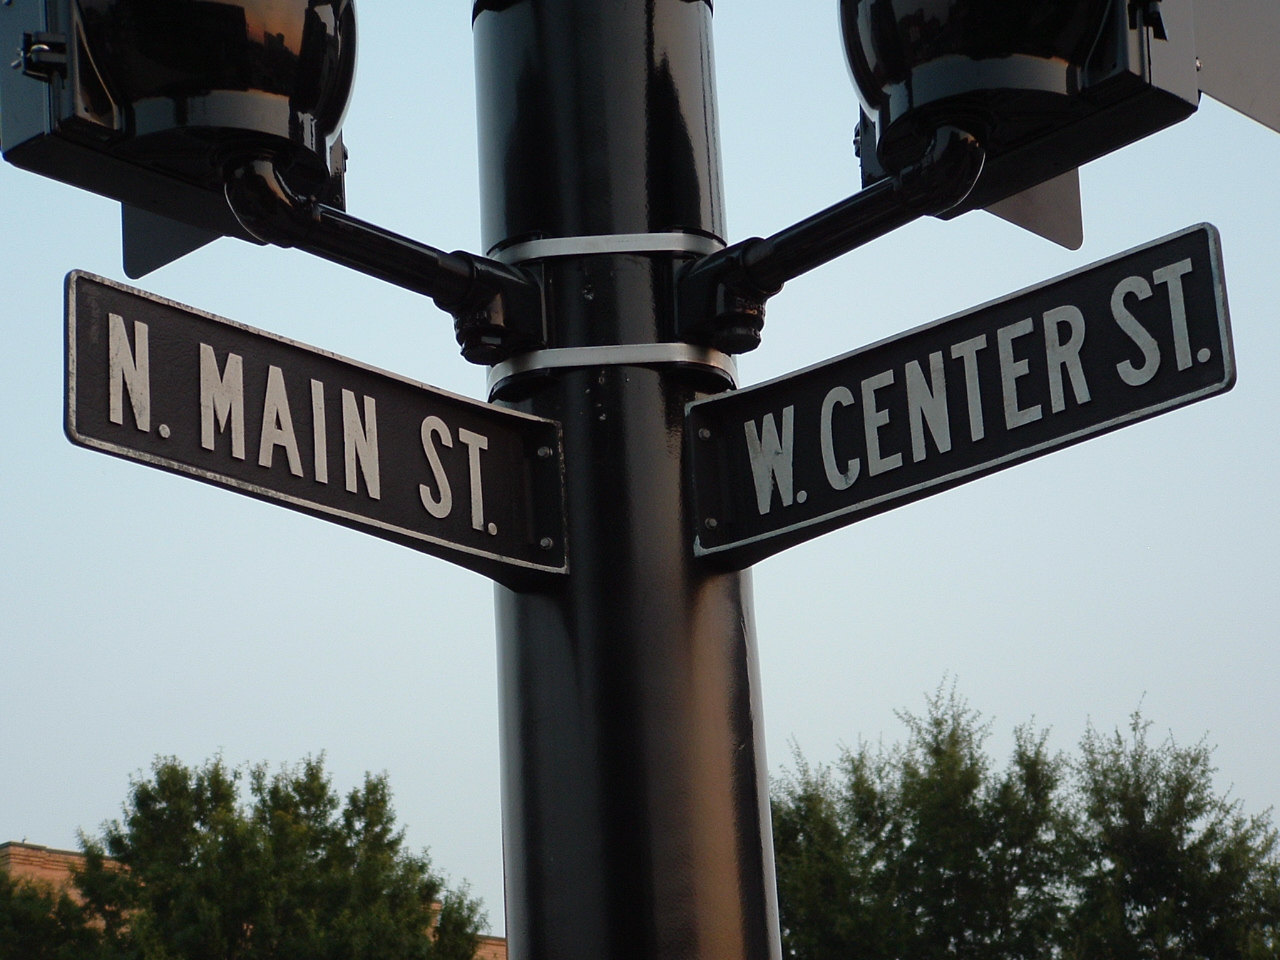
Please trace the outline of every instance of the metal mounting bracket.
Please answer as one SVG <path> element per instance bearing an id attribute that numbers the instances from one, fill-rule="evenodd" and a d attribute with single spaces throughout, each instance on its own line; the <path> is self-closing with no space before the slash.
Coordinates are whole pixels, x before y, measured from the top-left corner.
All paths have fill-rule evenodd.
<path id="1" fill-rule="evenodd" d="M 679 232 L 664 233 L 623 234 L 539 239 L 516 244 L 508 248 L 491 251 L 489 255 L 496 260 L 510 265 L 538 259 L 604 254 L 641 253 L 684 253 L 706 256 L 724 249 L 725 242 L 702 235 Z"/>
<path id="2" fill-rule="evenodd" d="M 546 349 L 527 352 L 491 367 L 488 374 L 488 391 L 490 400 L 510 381 L 516 377 L 562 369 L 604 366 L 647 366 L 671 364 L 699 368 L 717 375 L 732 389 L 737 387 L 737 366 L 733 357 L 713 348 L 683 343 L 647 344 Z"/>

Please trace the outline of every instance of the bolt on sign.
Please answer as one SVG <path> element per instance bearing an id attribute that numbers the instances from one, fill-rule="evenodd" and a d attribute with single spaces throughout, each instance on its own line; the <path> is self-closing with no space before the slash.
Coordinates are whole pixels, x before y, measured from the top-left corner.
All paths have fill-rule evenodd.
<path id="1" fill-rule="evenodd" d="M 66 433 L 76 444 L 185 475 L 343 524 L 451 561 L 510 584 L 567 571 L 561 445 L 558 423 L 457 396 L 80 271 L 66 278 Z"/>
<path id="2" fill-rule="evenodd" d="M 1218 232 L 1202 224 L 1050 281 L 771 382 L 690 404 L 687 408 L 697 553 L 740 568 L 803 540 L 1063 447 L 1231 389 L 1235 376 Z"/>

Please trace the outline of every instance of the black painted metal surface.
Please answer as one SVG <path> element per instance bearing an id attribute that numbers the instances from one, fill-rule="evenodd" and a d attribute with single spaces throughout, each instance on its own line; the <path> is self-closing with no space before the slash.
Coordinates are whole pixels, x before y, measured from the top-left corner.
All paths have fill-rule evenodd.
<path id="1" fill-rule="evenodd" d="M 536 593 L 497 588 L 502 725 L 508 944 L 513 960 L 766 960 L 779 952 L 754 632 L 747 575 L 708 572 L 693 561 L 683 494 L 683 408 L 710 387 L 672 369 L 614 366 L 576 369 L 506 386 L 506 401 L 560 421 L 564 430 L 571 572 L 563 587 Z M 484 240 L 489 250 L 530 238 L 675 231 L 723 234 L 710 49 L 710 7 L 702 2 L 655 0 L 623 4 L 586 0 L 519 0 L 478 4 L 475 24 L 482 137 Z M 655 342 L 672 338 L 675 254 L 561 257 L 542 262 L 550 344 L 559 347 Z"/>
<path id="2" fill-rule="evenodd" d="M 710 5 L 702 0 L 639 0 L 629 3 L 552 0 L 480 0 L 474 5 L 484 241 L 486 249 L 534 238 L 684 230 L 724 238 L 722 194 L 710 33 Z"/>

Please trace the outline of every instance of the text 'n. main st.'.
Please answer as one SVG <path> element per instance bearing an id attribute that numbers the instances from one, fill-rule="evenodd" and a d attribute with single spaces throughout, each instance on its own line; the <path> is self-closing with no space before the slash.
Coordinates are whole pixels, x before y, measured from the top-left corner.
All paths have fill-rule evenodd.
<path id="1" fill-rule="evenodd" d="M 561 442 L 558 424 L 451 394 L 81 272 L 73 272 L 67 279 L 67 432 L 72 442 L 220 485 L 369 532 L 505 580 L 566 570 Z"/>

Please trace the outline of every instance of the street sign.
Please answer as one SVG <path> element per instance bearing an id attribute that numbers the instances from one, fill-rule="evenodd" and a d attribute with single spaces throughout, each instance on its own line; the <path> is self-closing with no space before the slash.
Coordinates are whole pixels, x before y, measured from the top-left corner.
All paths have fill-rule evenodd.
<path id="1" fill-rule="evenodd" d="M 561 446 L 558 423 L 460 397 L 77 270 L 67 276 L 66 433 L 73 443 L 209 482 L 358 529 L 468 567 L 506 583 L 523 583 L 536 575 L 567 573 Z"/>
<path id="2" fill-rule="evenodd" d="M 1211 225 L 1202 224 L 1037 286 L 768 383 L 689 404 L 688 417 L 696 554 L 740 568 L 816 535 L 1091 437 L 1230 389 L 1235 378 L 1218 234 Z"/>

